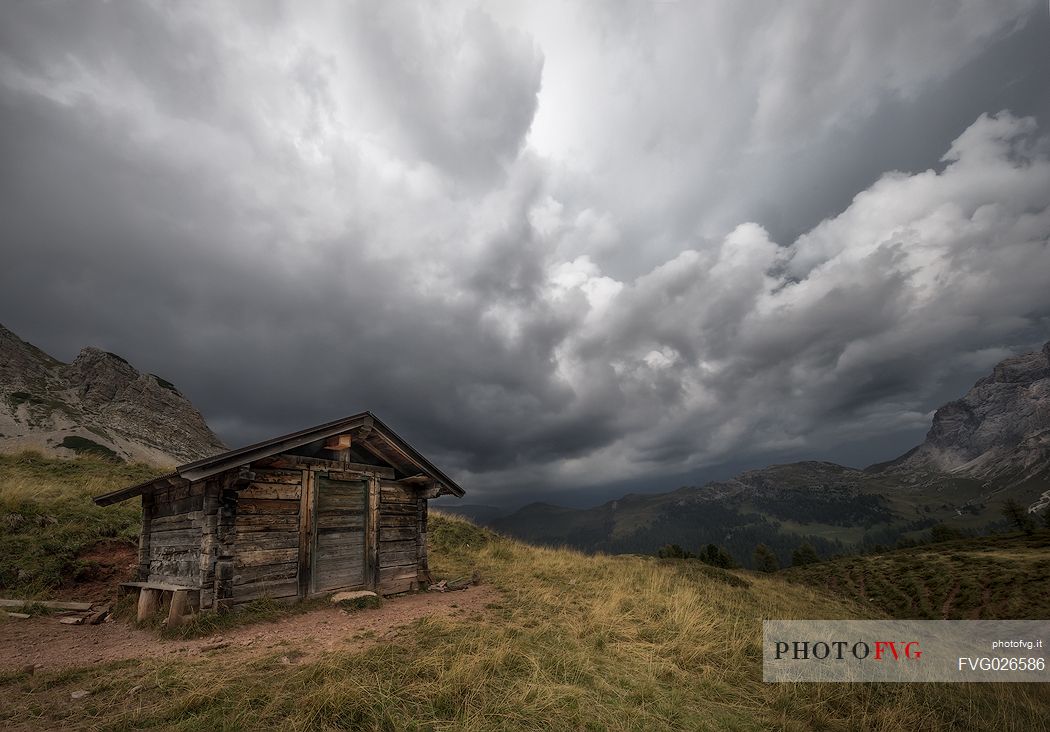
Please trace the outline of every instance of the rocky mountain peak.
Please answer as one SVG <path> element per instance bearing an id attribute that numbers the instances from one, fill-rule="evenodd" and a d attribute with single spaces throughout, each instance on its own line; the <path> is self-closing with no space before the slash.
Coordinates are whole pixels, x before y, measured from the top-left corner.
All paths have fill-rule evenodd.
<path id="1" fill-rule="evenodd" d="M 1047 342 L 1041 350 L 1035 352 L 1006 359 L 996 365 L 990 375 L 977 381 L 974 388 L 995 384 L 1027 384 L 1050 377 L 1050 342 Z"/>
<path id="2" fill-rule="evenodd" d="M 1031 471 L 1050 461 L 1050 454 L 1042 457 L 1031 453 L 1032 437 L 1050 430 L 1050 341 L 1038 351 L 1006 359 L 995 366 L 989 375 L 980 379 L 962 398 L 948 403 L 937 410 L 925 441 L 900 464 L 909 468 L 926 466 L 940 470 L 958 471 L 984 478 L 997 476 L 1015 468 L 1021 470 L 1020 479 L 1032 478 Z"/>
<path id="3" fill-rule="evenodd" d="M 62 373 L 68 382 L 76 385 L 78 396 L 83 403 L 97 406 L 111 402 L 126 390 L 129 385 L 142 375 L 124 359 L 114 354 L 92 347 L 87 347 L 82 349 L 72 363 L 62 368 Z"/>
<path id="4" fill-rule="evenodd" d="M 0 451 L 9 452 L 32 448 L 64 457 L 86 452 L 169 466 L 213 455 L 226 449 L 197 410 L 171 383 L 152 374 L 143 374 L 121 356 L 93 347 L 83 348 L 71 363 L 63 364 L 0 325 Z"/>
<path id="5" fill-rule="evenodd" d="M 98 369 L 111 370 L 129 375 L 139 373 L 123 358 L 110 352 L 94 347 L 89 346 L 81 349 L 74 361 L 69 364 L 69 368 L 88 370 Z"/>

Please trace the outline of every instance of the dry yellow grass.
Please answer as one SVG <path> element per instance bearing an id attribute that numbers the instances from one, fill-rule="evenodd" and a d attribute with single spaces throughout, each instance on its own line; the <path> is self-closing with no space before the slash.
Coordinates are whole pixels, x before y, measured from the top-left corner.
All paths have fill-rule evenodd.
<path id="1" fill-rule="evenodd" d="M 1050 532 L 1041 531 L 1031 535 L 1015 534 L 965 538 L 915 547 L 888 551 L 883 554 L 850 556 L 786 570 L 780 575 L 788 580 L 822 588 L 838 597 L 851 597 L 867 607 L 874 605 L 892 617 L 920 619 L 1038 619 L 1050 617 L 1050 600 L 1040 588 L 1050 585 Z"/>
<path id="2" fill-rule="evenodd" d="M 1036 685 L 772 685 L 761 683 L 761 619 L 766 618 L 858 617 L 858 610 L 821 593 L 767 576 L 714 570 L 694 562 L 619 556 L 585 556 L 573 551 L 532 547 L 496 536 L 460 520 L 436 517 L 432 524 L 434 570 L 444 578 L 476 571 L 501 589 L 505 599 L 461 620 L 417 622 L 395 640 L 361 653 L 331 653 L 306 666 L 281 665 L 278 654 L 249 664 L 235 663 L 221 657 L 195 661 L 142 662 L 31 677 L 11 675 L 0 684 L 0 722 L 40 728 L 120 729 L 154 727 L 166 729 L 613 730 L 759 730 L 1040 729 L 1050 710 L 1050 689 Z M 80 687 L 93 694 L 71 705 L 68 693 Z"/>

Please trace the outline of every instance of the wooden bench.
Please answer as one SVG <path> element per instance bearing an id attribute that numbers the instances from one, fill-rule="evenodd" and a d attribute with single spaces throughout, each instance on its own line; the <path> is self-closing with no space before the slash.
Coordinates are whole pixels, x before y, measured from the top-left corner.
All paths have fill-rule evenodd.
<path id="1" fill-rule="evenodd" d="M 137 581 L 121 583 L 121 594 L 138 591 L 137 620 L 142 621 L 157 612 L 167 601 L 168 607 L 167 623 L 170 628 L 180 625 L 187 620 L 187 612 L 191 615 L 199 609 L 200 587 L 174 585 L 160 582 Z"/>

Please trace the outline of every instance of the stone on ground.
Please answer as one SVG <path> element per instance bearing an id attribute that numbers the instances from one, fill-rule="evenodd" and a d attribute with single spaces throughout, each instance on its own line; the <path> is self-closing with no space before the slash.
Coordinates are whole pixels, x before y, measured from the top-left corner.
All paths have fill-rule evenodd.
<path id="1" fill-rule="evenodd" d="M 365 590 L 358 591 L 349 591 L 337 593 L 331 596 L 330 601 L 333 603 L 338 603 L 357 600 L 364 598 L 377 597 L 376 592 Z"/>

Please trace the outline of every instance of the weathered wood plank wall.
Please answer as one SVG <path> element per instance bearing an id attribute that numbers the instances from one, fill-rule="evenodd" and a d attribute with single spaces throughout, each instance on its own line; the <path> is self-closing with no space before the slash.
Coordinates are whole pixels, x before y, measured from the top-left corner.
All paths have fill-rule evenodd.
<path id="1" fill-rule="evenodd" d="M 419 550 L 418 537 L 420 504 L 421 500 L 413 489 L 395 483 L 381 482 L 379 497 L 379 524 L 378 528 L 379 550 L 379 570 L 378 581 L 379 591 L 384 594 L 392 594 L 419 588 Z"/>
<path id="2" fill-rule="evenodd" d="M 263 597 L 278 599 L 300 597 L 344 587 L 369 587 L 387 595 L 412 590 L 430 581 L 427 558 L 427 504 L 424 493 L 415 486 L 392 482 L 393 470 L 371 466 L 343 464 L 343 470 L 325 470 L 326 462 L 291 456 L 283 466 L 252 466 L 248 479 L 232 471 L 196 483 L 165 488 L 143 497 L 143 531 L 140 538 L 138 579 L 200 588 L 200 608 L 232 605 Z M 330 491 L 318 499 L 326 484 Z"/>
<path id="3" fill-rule="evenodd" d="M 300 518 L 303 471 L 294 470 L 254 469 L 254 480 L 247 486 L 237 491 L 236 516 L 233 527 L 232 603 L 240 603 L 264 597 L 276 599 L 294 597 L 299 593 Z"/>
<path id="4" fill-rule="evenodd" d="M 201 557 L 201 529 L 203 517 L 204 484 L 197 483 L 179 486 L 172 486 L 153 492 L 152 501 L 144 501 L 144 514 L 148 514 L 145 506 L 149 505 L 148 516 L 144 524 L 143 536 L 140 548 L 140 577 L 143 563 L 147 563 L 148 569 L 145 579 L 151 582 L 196 586 L 198 582 Z"/>

